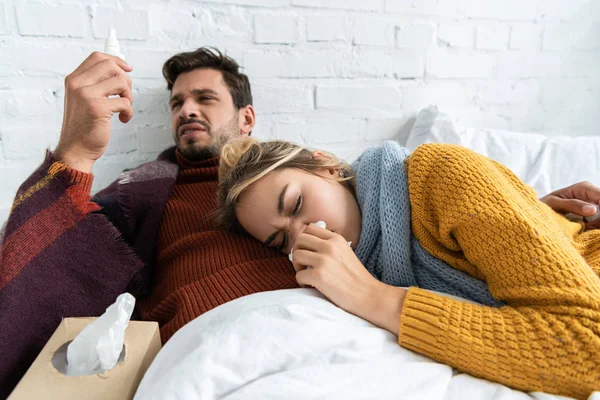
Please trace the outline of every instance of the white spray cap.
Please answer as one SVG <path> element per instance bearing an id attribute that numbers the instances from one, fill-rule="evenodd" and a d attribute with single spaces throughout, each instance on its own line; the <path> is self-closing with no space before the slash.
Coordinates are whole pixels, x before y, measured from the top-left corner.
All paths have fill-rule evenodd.
<path id="1" fill-rule="evenodd" d="M 109 33 L 105 43 L 104 49 L 104 53 L 121 58 L 121 59 L 125 60 L 125 56 L 120 52 L 119 42 L 116 36 L 116 29 L 109 29 Z"/>

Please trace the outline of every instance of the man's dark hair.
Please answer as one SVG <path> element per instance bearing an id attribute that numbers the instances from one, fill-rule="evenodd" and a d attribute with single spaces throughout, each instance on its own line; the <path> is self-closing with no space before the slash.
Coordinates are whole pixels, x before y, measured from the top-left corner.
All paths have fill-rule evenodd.
<path id="1" fill-rule="evenodd" d="M 252 104 L 252 98 L 250 82 L 247 76 L 239 71 L 240 67 L 234 59 L 221 53 L 217 48 L 201 47 L 194 51 L 179 53 L 168 59 L 163 66 L 163 75 L 167 82 L 167 86 L 168 90 L 172 90 L 175 81 L 181 73 L 203 68 L 210 69 L 214 69 L 220 71 L 232 97 L 235 107 L 239 109 Z"/>

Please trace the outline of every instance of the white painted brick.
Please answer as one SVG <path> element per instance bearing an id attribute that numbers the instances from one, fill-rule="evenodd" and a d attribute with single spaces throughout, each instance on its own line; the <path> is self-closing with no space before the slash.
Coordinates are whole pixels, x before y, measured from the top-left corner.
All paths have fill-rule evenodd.
<path id="1" fill-rule="evenodd" d="M 341 65 L 343 77 L 353 78 L 360 77 L 390 77 L 402 79 L 409 78 L 423 77 L 424 73 L 424 57 L 420 52 L 413 50 L 386 50 L 384 51 L 376 49 L 355 48 L 349 62 L 343 62 Z"/>
<path id="2" fill-rule="evenodd" d="M 172 51 L 138 49 L 129 49 L 125 55 L 128 63 L 133 66 L 133 70 L 130 74 L 132 78 L 151 78 L 162 79 L 162 65 L 171 57 L 182 50 Z M 187 48 L 185 51 L 189 51 Z"/>
<path id="3" fill-rule="evenodd" d="M 394 39 L 395 29 L 394 24 L 388 20 L 380 19 L 378 18 L 366 17 L 355 20 L 354 27 L 354 43 L 358 45 L 389 46 L 394 46 L 395 38 Z"/>
<path id="4" fill-rule="evenodd" d="M 574 50 L 596 50 L 600 49 L 600 24 L 577 24 L 572 23 L 566 24 L 549 25 L 545 27 L 543 38 L 543 49 L 555 51 Z"/>
<path id="5" fill-rule="evenodd" d="M 335 77 L 343 61 L 342 57 L 336 53 L 331 51 L 299 51 L 277 52 L 266 52 L 253 50 L 246 53 L 244 62 L 248 75 L 255 78 L 264 77 L 282 77 L 286 78 L 291 77 L 314 78 Z"/>
<path id="6" fill-rule="evenodd" d="M 107 156 L 113 155 L 133 153 L 138 147 L 137 132 L 137 123 L 136 125 L 132 118 L 131 123 L 124 124 L 120 122 L 117 115 L 114 115 L 111 120 L 111 135 L 109 143 L 104 154 Z"/>
<path id="7" fill-rule="evenodd" d="M 65 76 L 75 70 L 80 63 L 92 53 L 82 45 L 62 44 L 44 45 L 28 43 L 16 43 L 12 41 L 10 42 L 0 42 L 0 76 L 13 76 L 17 75 L 34 76 L 56 76 L 63 80 Z M 30 56 L 35 53 L 35 60 Z M 28 51 L 23 51 L 25 47 Z M 38 61 L 43 59 L 43 63 Z"/>
<path id="8" fill-rule="evenodd" d="M 426 49 L 432 46 L 435 35 L 435 28 L 432 24 L 424 23 L 419 24 L 401 24 L 397 26 L 396 33 L 396 47 L 403 48 Z"/>
<path id="9" fill-rule="evenodd" d="M 400 13 L 404 15 L 417 15 L 450 16 L 462 15 L 464 12 L 464 0 L 386 0 L 385 10 L 388 12 Z"/>
<path id="10" fill-rule="evenodd" d="M 353 10 L 370 11 L 379 11 L 383 10 L 384 0 L 329 0 L 325 1 L 321 0 L 292 0 L 292 5 L 302 7 L 328 8 Z"/>
<path id="11" fill-rule="evenodd" d="M 576 105 L 591 105 L 600 102 L 600 81 L 593 81 L 583 78 L 557 78 L 559 79 L 546 80 L 542 83 L 539 95 L 541 105 L 549 104 Z M 600 109 L 600 104 L 597 108 Z"/>
<path id="12" fill-rule="evenodd" d="M 247 6 L 256 7 L 284 7 L 290 4 L 290 0 L 204 0 L 204 2 L 223 4 L 231 4 Z"/>
<path id="13" fill-rule="evenodd" d="M 204 36 L 204 29 L 214 23 L 212 15 L 208 10 L 197 13 L 192 9 L 188 10 L 168 10 L 162 7 L 152 7 L 149 14 L 150 24 L 152 27 L 152 36 L 159 45 L 159 49 L 172 49 L 171 54 L 182 51 L 181 45 L 186 45 L 185 50 L 190 50 L 199 46 Z M 129 62 L 129 53 L 125 55 Z"/>
<path id="14" fill-rule="evenodd" d="M 35 159 L 42 160 L 45 154 L 47 148 L 54 148 L 58 142 L 60 134 L 60 129 L 53 129 L 45 127 L 13 127 L 9 128 L 3 128 L 0 134 L 4 155 L 7 160 L 14 160 Z"/>
<path id="15" fill-rule="evenodd" d="M 137 133 L 138 147 L 139 151 L 143 153 L 158 153 L 165 149 L 174 145 L 174 141 L 172 133 L 172 129 L 170 125 L 152 125 L 146 127 Z"/>
<path id="16" fill-rule="evenodd" d="M 9 33 L 8 24 L 8 22 L 6 16 L 6 2 L 3 2 L 0 6 L 0 35 L 4 35 Z M 2 220 L 0 215 L 0 217 L 0 223 Z"/>
<path id="17" fill-rule="evenodd" d="M 600 2 L 596 1 L 576 1 L 550 0 L 537 0 L 542 3 L 540 6 L 540 10 L 543 15 L 544 20 L 549 21 L 563 21 L 567 20 L 572 21 L 578 20 L 587 21 L 600 21 Z"/>
<path id="18" fill-rule="evenodd" d="M 267 141 L 276 139 L 273 122 L 267 121 L 262 121 L 262 115 L 257 115 L 257 122 L 254 127 L 251 134 L 253 138 L 254 137 L 262 141 Z"/>
<path id="19" fill-rule="evenodd" d="M 485 24 L 477 27 L 476 40 L 476 48 L 487 50 L 503 50 L 507 48 L 509 36 L 509 28 L 507 25 Z"/>
<path id="20" fill-rule="evenodd" d="M 25 127 L 29 126 L 38 127 L 55 127 L 60 131 L 62 120 L 62 115 L 59 105 L 63 103 L 63 99 L 55 97 L 50 90 L 38 91 L 12 90 L 0 90 L 0 125 L 6 129 L 14 127 Z"/>
<path id="21" fill-rule="evenodd" d="M 542 33 L 542 29 L 539 25 L 526 23 L 514 23 L 511 27 L 509 48 L 517 50 L 539 50 L 541 47 Z"/>
<path id="22" fill-rule="evenodd" d="M 430 83 L 418 82 L 412 82 L 402 85 L 401 89 L 403 96 L 403 110 L 408 113 L 416 113 L 422 109 L 432 104 L 438 105 L 444 110 L 450 108 L 466 108 L 474 104 L 473 99 L 474 95 L 473 91 L 467 90 L 463 84 L 456 82 L 439 81 Z"/>
<path id="23" fill-rule="evenodd" d="M 466 16 L 469 18 L 481 18 L 497 20 L 534 20 L 542 17 L 543 13 L 540 8 L 540 4 L 538 0 L 531 0 L 527 1 L 519 0 L 505 0 L 501 1 L 491 0 L 466 0 Z"/>
<path id="24" fill-rule="evenodd" d="M 200 29 L 205 38 L 213 38 L 218 40 L 227 39 L 234 39 L 238 41 L 251 41 L 254 30 L 252 15 L 248 13 L 245 9 L 211 10 L 202 9 L 195 15 L 200 15 Z M 202 38 L 195 40 L 189 40 L 190 46 L 197 47 L 206 39 Z M 176 29 L 175 33 L 181 35 L 181 31 Z"/>
<path id="25" fill-rule="evenodd" d="M 335 144 L 331 145 L 327 145 L 327 150 L 331 151 L 339 158 L 346 161 L 347 163 L 352 164 L 370 145 L 366 143 L 360 143 L 360 142 L 352 146 L 337 145 Z"/>
<path id="26" fill-rule="evenodd" d="M 338 40 L 347 41 L 351 38 L 348 18 L 328 15 L 326 16 L 314 16 L 306 17 L 307 41 L 333 41 Z"/>
<path id="27" fill-rule="evenodd" d="M 15 163 L 2 167 L 2 183 L 0 186 L 0 208 L 5 209 L 10 209 L 18 188 L 32 173 L 42 162 L 42 158 L 37 158 L 29 160 Z"/>
<path id="28" fill-rule="evenodd" d="M 440 78 L 488 78 L 493 74 L 494 66 L 494 57 L 486 54 L 474 53 L 450 54 L 439 53 L 428 56 L 426 63 L 426 70 L 428 75 Z"/>
<path id="29" fill-rule="evenodd" d="M 272 15 L 257 15 L 254 20 L 255 34 L 255 43 L 293 43 L 297 42 L 297 31 L 296 18 L 292 16 Z"/>
<path id="30" fill-rule="evenodd" d="M 21 1 L 16 3 L 17 18 L 20 34 L 26 36 L 46 36 L 69 37 L 84 37 L 88 35 L 88 23 L 87 14 L 83 6 L 75 4 L 53 5 L 38 2 L 28 1 Z"/>
<path id="31" fill-rule="evenodd" d="M 517 104 L 529 104 L 538 102 L 540 90 L 540 83 L 534 80 L 502 80 L 494 81 L 488 80 L 469 85 L 475 92 L 475 99 L 477 103 L 483 106 L 490 105 Z"/>
<path id="32" fill-rule="evenodd" d="M 264 114 L 298 113 L 313 110 L 313 90 L 312 85 L 286 81 L 278 81 L 266 82 L 261 80 L 252 84 L 252 89 L 255 109 Z"/>
<path id="33" fill-rule="evenodd" d="M 541 54 L 537 55 L 530 52 L 513 52 L 501 55 L 496 58 L 496 71 L 498 76 L 505 78 L 536 78 L 561 75 L 563 60 L 558 56 L 551 54 Z"/>
<path id="34" fill-rule="evenodd" d="M 358 77 L 393 77 L 393 72 L 392 59 L 389 53 L 383 52 L 379 50 L 359 48 L 355 48 L 352 54 L 350 61 L 342 64 L 343 69 L 342 76 L 351 78 Z"/>
<path id="35" fill-rule="evenodd" d="M 5 217 L 18 186 L 40 163 L 46 146 L 56 142 L 62 123 L 64 76 L 73 71 L 93 50 L 101 50 L 109 24 L 115 24 L 124 54 L 133 65 L 134 117 L 126 126 L 114 119 L 110 146 L 95 167 L 94 192 L 114 180 L 122 169 L 153 159 L 173 142 L 167 105 L 168 92 L 160 70 L 165 60 L 177 53 L 210 44 L 233 55 L 251 78 L 258 121 L 252 134 L 263 139 L 296 139 L 308 146 L 329 150 L 352 162 L 366 147 L 388 139 L 403 140 L 409 131 L 411 118 L 423 107 L 435 103 L 463 126 L 537 131 L 550 134 L 598 134 L 600 101 L 600 51 L 599 44 L 600 1 L 586 0 L 348 0 L 226 0 L 182 1 L 146 0 L 110 1 L 86 0 L 13 0 L 0 3 L 0 221 Z M 395 27 L 433 25 L 434 44 L 430 48 L 418 42 L 423 35 L 412 33 L 416 39 Z M 297 20 L 288 25 L 279 20 L 268 31 L 254 21 L 273 14 Z M 492 33 L 488 39 L 480 32 L 476 51 L 476 26 L 509 28 L 508 38 Z"/>
<path id="36" fill-rule="evenodd" d="M 143 40 L 149 38 L 149 18 L 147 10 L 133 9 L 118 9 L 114 7 L 93 6 L 91 14 L 92 18 L 92 26 L 94 37 L 103 39 L 107 37 L 109 28 L 116 28 L 117 37 L 120 39 Z"/>
<path id="37" fill-rule="evenodd" d="M 385 86 L 381 85 L 376 86 L 372 85 L 364 86 L 317 86 L 316 91 L 316 109 L 343 110 L 399 110 L 402 105 L 402 96 L 398 87 L 390 85 Z"/>
<path id="38" fill-rule="evenodd" d="M 425 64 L 424 56 L 420 52 L 409 50 L 399 50 L 392 53 L 392 71 L 395 78 L 416 78 L 424 76 Z"/>
<path id="39" fill-rule="evenodd" d="M 406 128 L 410 118 L 410 116 L 405 116 L 402 118 L 386 118 L 368 119 L 367 122 L 365 136 L 366 140 L 379 142 L 389 140 L 395 140 L 402 144 L 406 141 L 406 137 L 408 133 Z"/>
<path id="40" fill-rule="evenodd" d="M 462 48 L 472 48 L 474 45 L 475 36 L 474 29 L 472 26 L 461 24 L 440 23 L 438 27 L 438 43 L 443 46 Z"/>
<path id="41" fill-rule="evenodd" d="M 0 208 L 0 230 L 4 224 L 5 221 L 7 220 L 10 213 L 10 208 L 8 207 L 4 207 L 6 208 Z M 0 192 L 0 198 L 2 193 L 3 192 Z"/>
<path id="42" fill-rule="evenodd" d="M 366 122 L 362 119 L 346 118 L 341 118 L 311 118 L 310 120 L 302 121 L 279 122 L 275 124 L 276 135 L 278 139 L 287 140 L 300 144 L 305 144 L 312 146 L 321 144 L 340 143 L 346 143 L 357 140 L 364 136 Z"/>

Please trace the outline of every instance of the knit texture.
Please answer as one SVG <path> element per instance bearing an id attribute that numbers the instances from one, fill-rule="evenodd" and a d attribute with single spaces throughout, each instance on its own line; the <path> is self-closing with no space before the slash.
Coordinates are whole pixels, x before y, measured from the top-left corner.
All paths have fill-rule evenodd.
<path id="1" fill-rule="evenodd" d="M 407 174 L 404 162 L 409 153 L 408 149 L 400 147 L 396 142 L 389 141 L 380 146 L 372 147 L 365 151 L 353 165 L 356 174 L 357 196 L 362 215 L 362 225 L 360 239 L 356 249 L 356 254 L 366 268 L 378 279 L 390 285 L 402 287 L 417 286 L 422 288 L 455 295 L 481 304 L 497 306 L 503 304 L 492 297 L 485 282 L 456 269 L 425 251 L 411 232 L 411 217 Z"/>
<path id="2" fill-rule="evenodd" d="M 413 231 L 425 250 L 456 268 L 486 281 L 492 295 L 507 305 L 502 307 L 489 307 L 462 302 L 417 288 L 409 289 L 402 311 L 399 339 L 401 345 L 476 376 L 495 381 L 524 391 L 541 391 L 584 399 L 594 390 L 600 390 L 600 279 L 598 275 L 600 263 L 600 230 L 583 232 L 581 224 L 571 222 L 538 201 L 534 191 L 525 185 L 508 168 L 459 146 L 431 144 L 418 147 L 407 160 L 408 181 Z"/>
<path id="3" fill-rule="evenodd" d="M 224 303 L 243 296 L 258 292 L 299 287 L 295 278 L 295 271 L 285 255 L 267 247 L 251 237 L 232 234 L 215 228 L 211 217 L 216 208 L 216 198 L 219 157 L 197 162 L 189 162 L 177 151 L 177 162 L 180 168 L 170 196 L 165 206 L 158 234 L 156 249 L 156 264 L 153 289 L 149 297 L 138 300 L 138 309 L 143 319 L 159 321 L 162 341 L 166 341 L 181 327 L 203 313 Z"/>

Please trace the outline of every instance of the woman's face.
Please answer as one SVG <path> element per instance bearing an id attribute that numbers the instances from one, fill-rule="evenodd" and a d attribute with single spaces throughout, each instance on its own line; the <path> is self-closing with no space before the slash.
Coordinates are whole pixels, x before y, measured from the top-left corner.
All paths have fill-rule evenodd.
<path id="1" fill-rule="evenodd" d="M 361 225 L 360 210 L 354 194 L 342 184 L 332 178 L 336 178 L 339 171 L 324 169 L 316 175 L 294 168 L 287 168 L 274 171 L 247 188 L 240 196 L 236 209 L 236 215 L 240 223 L 249 234 L 269 246 L 289 254 L 297 238 L 311 222 L 324 221 L 327 225 L 327 229 L 341 235 L 355 247 L 359 240 Z"/>

